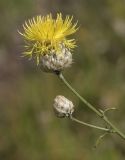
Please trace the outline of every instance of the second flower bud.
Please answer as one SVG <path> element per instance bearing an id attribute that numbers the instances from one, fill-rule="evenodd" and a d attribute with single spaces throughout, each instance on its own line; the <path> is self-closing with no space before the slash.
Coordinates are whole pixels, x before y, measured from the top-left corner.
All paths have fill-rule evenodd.
<path id="1" fill-rule="evenodd" d="M 63 96 L 60 95 L 58 96 L 54 99 L 53 109 L 54 107 L 55 114 L 58 115 L 56 116 L 60 118 L 69 117 L 74 111 L 74 106 L 72 102 Z"/>

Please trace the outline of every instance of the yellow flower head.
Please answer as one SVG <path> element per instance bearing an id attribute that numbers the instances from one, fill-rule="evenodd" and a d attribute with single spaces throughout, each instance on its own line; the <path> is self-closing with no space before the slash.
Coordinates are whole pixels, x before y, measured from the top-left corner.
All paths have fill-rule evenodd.
<path id="1" fill-rule="evenodd" d="M 56 19 L 53 19 L 52 15 L 50 14 L 44 17 L 38 16 L 29 20 L 23 25 L 24 33 L 21 33 L 19 32 L 24 38 L 26 42 L 26 52 L 24 52 L 24 55 L 27 55 L 29 58 L 36 57 L 37 61 L 37 64 L 39 64 L 40 57 L 44 55 L 53 53 L 54 51 L 56 54 L 60 53 L 61 47 L 62 45 L 69 50 L 75 47 L 75 40 L 73 39 L 67 39 L 68 36 L 76 32 L 77 28 L 76 29 L 77 23 L 73 24 L 72 21 L 73 17 L 67 16 L 66 17 L 63 21 L 61 13 L 58 13 Z"/>

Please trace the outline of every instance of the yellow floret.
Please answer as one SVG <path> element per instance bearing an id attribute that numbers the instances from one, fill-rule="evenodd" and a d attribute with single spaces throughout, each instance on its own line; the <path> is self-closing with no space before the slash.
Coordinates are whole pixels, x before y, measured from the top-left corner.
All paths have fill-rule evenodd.
<path id="1" fill-rule="evenodd" d="M 37 61 L 37 64 L 39 64 L 40 56 L 47 54 L 51 54 L 52 52 L 53 51 L 58 54 L 60 50 L 60 46 L 63 45 L 67 48 L 70 49 L 74 48 L 76 46 L 75 42 L 76 43 L 74 39 L 67 39 L 67 35 L 68 36 L 76 32 L 77 28 L 76 29 L 77 23 L 73 24 L 72 21 L 73 17 L 67 16 L 66 17 L 63 21 L 62 16 L 62 14 L 61 13 L 57 14 L 57 15 L 56 19 L 53 19 L 51 14 L 48 15 L 44 17 L 38 16 L 27 21 L 23 26 L 24 32 L 22 33 L 19 32 L 24 38 L 26 42 L 26 50 L 24 53 L 24 55 L 26 55 L 30 57 L 30 58 L 35 57 L 36 57 Z"/>

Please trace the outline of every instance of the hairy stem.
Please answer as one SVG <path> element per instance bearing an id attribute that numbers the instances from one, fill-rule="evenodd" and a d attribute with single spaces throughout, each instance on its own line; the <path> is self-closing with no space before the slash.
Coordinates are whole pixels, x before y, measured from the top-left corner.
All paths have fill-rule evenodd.
<path id="1" fill-rule="evenodd" d="M 72 87 L 67 81 L 64 77 L 62 73 L 59 73 L 57 74 L 58 76 L 65 85 L 79 98 L 86 106 L 94 112 L 101 118 L 111 127 L 113 131 L 123 139 L 125 140 L 125 134 L 120 131 L 114 124 L 113 125 L 111 121 L 110 123 L 110 120 L 105 116 L 106 115 L 96 109 L 95 107 L 86 100 Z"/>

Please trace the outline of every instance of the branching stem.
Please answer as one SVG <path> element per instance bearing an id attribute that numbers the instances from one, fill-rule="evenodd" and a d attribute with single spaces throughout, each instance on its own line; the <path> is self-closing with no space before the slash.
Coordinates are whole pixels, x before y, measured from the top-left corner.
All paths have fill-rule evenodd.
<path id="1" fill-rule="evenodd" d="M 114 124 L 113 125 L 111 121 L 110 123 L 110 121 L 106 116 L 106 115 L 97 110 L 95 107 L 86 100 L 72 87 L 67 81 L 64 77 L 62 73 L 56 73 L 63 83 L 77 96 L 86 106 L 94 112 L 101 118 L 111 127 L 112 131 L 116 133 L 118 135 L 123 139 L 125 140 L 125 134 L 120 131 Z"/>
<path id="2" fill-rule="evenodd" d="M 71 120 L 86 126 L 100 130 L 105 131 L 110 133 L 114 133 L 114 131 L 110 130 L 110 129 L 97 126 L 84 122 L 77 119 L 72 116 L 70 116 L 70 118 Z"/>

